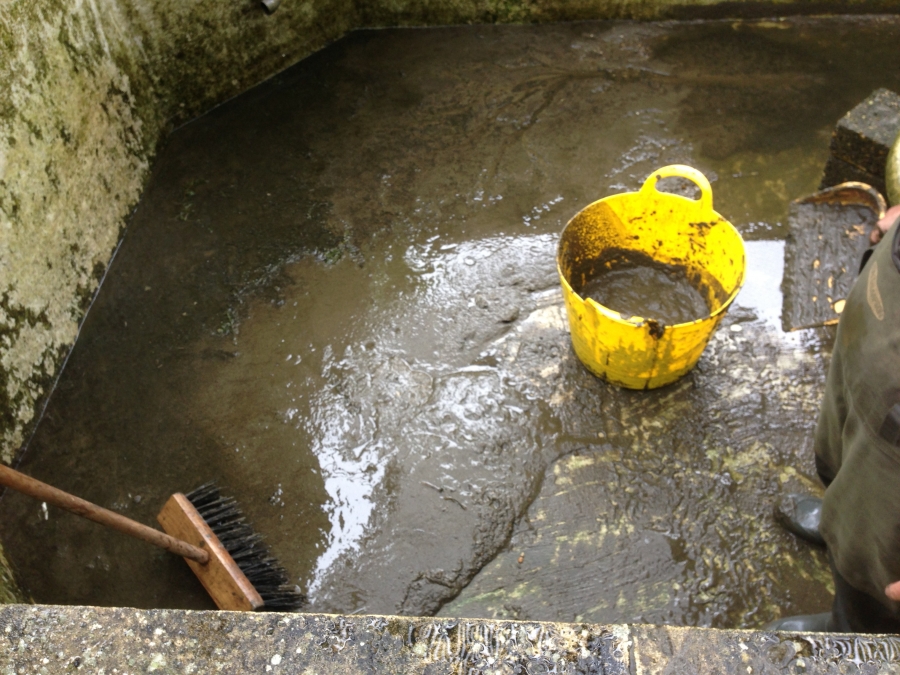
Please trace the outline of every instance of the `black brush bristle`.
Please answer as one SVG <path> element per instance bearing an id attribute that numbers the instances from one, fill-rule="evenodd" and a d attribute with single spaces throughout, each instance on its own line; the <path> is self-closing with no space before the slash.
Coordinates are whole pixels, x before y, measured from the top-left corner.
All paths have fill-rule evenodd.
<path id="1" fill-rule="evenodd" d="M 263 609 L 271 611 L 293 611 L 305 606 L 306 598 L 296 585 L 291 585 L 287 572 L 271 554 L 261 538 L 247 521 L 234 498 L 223 497 L 215 483 L 211 482 L 199 487 L 186 496 L 263 599 Z"/>

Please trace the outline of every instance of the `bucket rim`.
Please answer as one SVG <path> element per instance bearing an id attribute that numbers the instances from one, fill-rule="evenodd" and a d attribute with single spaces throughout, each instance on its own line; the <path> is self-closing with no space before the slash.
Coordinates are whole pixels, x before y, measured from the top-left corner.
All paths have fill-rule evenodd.
<path id="1" fill-rule="evenodd" d="M 746 249 L 742 236 L 732 223 L 713 208 L 712 190 L 709 181 L 703 173 L 689 165 L 675 164 L 662 167 L 652 172 L 644 181 L 639 190 L 612 194 L 598 199 L 583 207 L 570 218 L 560 233 L 557 245 L 556 260 L 558 275 L 566 290 L 585 304 L 594 308 L 608 318 L 623 325 L 637 327 L 645 324 L 653 317 L 636 317 L 642 320 L 637 322 L 624 319 L 621 313 L 590 298 L 584 298 L 573 289 L 562 268 L 562 246 L 566 232 L 582 214 L 599 204 L 638 198 L 652 191 L 655 198 L 674 202 L 692 209 L 704 219 L 714 219 L 715 226 L 724 228 L 733 235 L 740 247 L 741 256 L 738 279 L 728 295 L 718 308 L 707 315 L 688 322 L 663 325 L 674 327 L 689 326 L 719 319 L 727 310 L 742 289 L 746 276 Z M 693 182 L 700 189 L 700 199 L 693 199 L 685 196 L 658 190 L 657 185 L 659 180 L 667 177 L 679 177 Z"/>

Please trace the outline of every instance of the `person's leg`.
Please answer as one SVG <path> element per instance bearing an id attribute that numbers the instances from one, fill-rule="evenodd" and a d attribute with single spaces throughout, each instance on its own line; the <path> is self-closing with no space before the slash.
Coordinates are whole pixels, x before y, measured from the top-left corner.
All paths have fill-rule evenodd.
<path id="1" fill-rule="evenodd" d="M 826 387 L 817 425 L 814 456 L 816 471 L 825 488 L 829 487 L 841 465 L 842 451 L 842 431 L 846 415 L 841 368 L 841 350 L 835 348 L 826 381 Z M 811 494 L 790 493 L 783 496 L 774 506 L 774 514 L 776 521 L 791 533 L 814 544 L 824 546 L 825 542 L 820 531 L 823 502 L 821 498 Z"/>
<path id="2" fill-rule="evenodd" d="M 892 614 L 887 607 L 878 600 L 854 588 L 838 572 L 829 556 L 835 587 L 835 595 L 832 608 L 832 621 L 827 630 L 835 632 L 854 633 L 900 634 L 900 615 Z"/>
<path id="3" fill-rule="evenodd" d="M 811 632 L 830 632 L 834 630 L 832 626 L 832 613 L 823 613 L 812 615 L 798 615 L 786 617 L 772 621 L 762 628 L 764 630 L 771 631 L 804 633 Z"/>

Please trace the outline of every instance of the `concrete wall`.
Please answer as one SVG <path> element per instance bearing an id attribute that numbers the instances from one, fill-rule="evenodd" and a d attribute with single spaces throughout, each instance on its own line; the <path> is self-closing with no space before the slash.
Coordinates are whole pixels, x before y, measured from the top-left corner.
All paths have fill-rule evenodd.
<path id="1" fill-rule="evenodd" d="M 337 38 L 358 24 L 352 0 L 290 1 L 271 17 L 253 0 L 0 0 L 0 461 L 11 463 L 26 440 L 68 351 L 145 182 L 155 150 L 170 128 L 255 84 Z M 12 597 L 6 566 L 0 550 L 0 603 Z"/>
<path id="2" fill-rule="evenodd" d="M 816 11 L 826 8 L 854 11 L 899 10 L 899 0 L 769 0 L 659 0 L 284 0 L 275 14 L 267 15 L 257 0 L 0 0 L 0 461 L 10 463 L 25 444 L 133 208 L 139 198 L 156 149 L 170 129 L 281 70 L 358 26 L 614 18 L 658 18 L 703 13 L 727 15 Z M 0 602 L 5 597 L 0 580 Z"/>

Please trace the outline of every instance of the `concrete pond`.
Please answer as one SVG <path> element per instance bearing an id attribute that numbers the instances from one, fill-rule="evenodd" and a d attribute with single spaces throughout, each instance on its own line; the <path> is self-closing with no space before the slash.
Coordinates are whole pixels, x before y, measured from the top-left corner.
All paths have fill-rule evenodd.
<path id="1" fill-rule="evenodd" d="M 810 444 L 833 336 L 829 329 L 782 333 L 780 288 L 788 203 L 816 189 L 836 119 L 879 86 L 900 91 L 895 59 L 900 20 L 889 16 L 648 23 L 612 22 L 357 31 L 174 132 L 167 141 L 19 468 L 24 472 L 144 522 L 151 522 L 168 495 L 214 478 L 235 496 L 306 595 L 309 612 L 420 615 L 487 620 L 753 628 L 781 615 L 827 611 L 832 588 L 824 553 L 792 538 L 773 523 L 772 504 L 785 491 L 818 491 Z M 571 351 L 555 264 L 557 234 L 578 209 L 607 194 L 637 189 L 652 170 L 674 162 L 696 166 L 711 180 L 716 208 L 747 240 L 747 283 L 694 371 L 672 386 L 649 392 L 620 390 L 590 376 Z M 207 610 L 211 603 L 182 561 L 20 496 L 7 493 L 0 503 L 0 535 L 22 591 L 39 603 Z"/>

